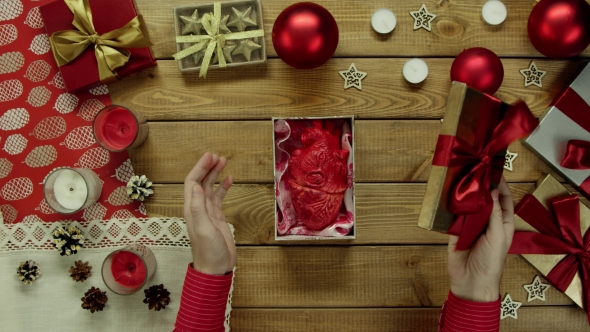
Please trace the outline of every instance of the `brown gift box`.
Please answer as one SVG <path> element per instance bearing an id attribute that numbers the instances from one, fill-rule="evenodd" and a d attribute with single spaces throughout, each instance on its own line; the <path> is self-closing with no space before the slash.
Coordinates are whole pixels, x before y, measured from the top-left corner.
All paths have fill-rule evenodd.
<path id="1" fill-rule="evenodd" d="M 485 117 L 480 110 L 483 104 L 495 98 L 469 87 L 465 84 L 457 82 L 453 82 L 451 87 L 440 135 L 446 135 L 455 136 L 462 139 L 469 144 L 473 146 L 475 142 L 476 131 L 483 130 L 489 131 L 487 137 L 489 137 L 495 126 L 502 118 L 510 105 L 502 103 L 500 108 Z M 432 165 L 421 210 L 418 221 L 418 226 L 424 229 L 447 233 L 455 215 L 448 210 L 449 193 L 461 172 L 461 167 L 449 167 Z M 506 150 L 499 153 L 505 157 Z"/>
<path id="2" fill-rule="evenodd" d="M 536 188 L 532 194 L 546 209 L 549 209 L 549 200 L 553 198 L 571 194 L 564 186 L 551 175 L 547 175 L 546 177 L 538 181 Z M 567 255 L 529 254 L 520 255 L 525 259 L 542 274 L 545 276 Z M 565 294 L 570 298 L 579 306 L 583 309 L 583 292 L 582 281 L 579 270 L 565 292 Z M 582 203 L 580 205 L 580 221 L 582 234 L 585 234 L 590 226 L 590 209 Z M 515 214 L 515 231 L 526 231 L 539 232 L 527 223 L 519 216 Z"/>

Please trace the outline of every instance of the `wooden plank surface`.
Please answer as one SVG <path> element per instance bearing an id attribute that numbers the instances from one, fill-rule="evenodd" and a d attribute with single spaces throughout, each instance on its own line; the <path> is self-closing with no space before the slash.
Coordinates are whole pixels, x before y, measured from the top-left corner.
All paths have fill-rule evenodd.
<path id="1" fill-rule="evenodd" d="M 336 20 L 339 28 L 339 42 L 335 57 L 366 56 L 404 56 L 408 57 L 423 56 L 455 56 L 466 48 L 479 46 L 489 48 L 501 56 L 536 57 L 541 56 L 529 42 L 526 25 L 534 0 L 512 0 L 506 2 L 508 13 L 507 19 L 502 25 L 495 27 L 486 25 L 480 18 L 481 6 L 487 1 L 483 0 L 474 1 L 432 0 L 420 2 L 409 0 L 400 0 L 393 2 L 386 0 L 320 0 L 314 1 L 329 10 Z M 153 49 L 157 58 L 169 58 L 176 50 L 174 39 L 174 25 L 172 8 L 176 6 L 187 6 L 200 3 L 211 3 L 211 0 L 136 0 L 139 11 L 144 17 L 151 37 L 154 44 Z M 272 28 L 275 20 L 283 9 L 299 1 L 291 0 L 266 0 L 262 2 L 265 37 L 268 56 L 276 56 L 271 39 Z M 370 26 L 371 15 L 377 8 L 392 8 L 397 18 L 397 26 L 391 35 L 382 36 L 374 32 Z M 408 12 L 418 10 L 423 2 L 429 11 L 437 16 L 432 25 L 432 33 L 422 29 L 413 31 L 413 19 Z M 582 55 L 589 56 L 590 50 L 586 49 Z"/>
<path id="2" fill-rule="evenodd" d="M 273 183 L 272 128 L 271 120 L 263 121 L 150 122 L 150 135 L 144 144 L 130 153 L 135 171 L 140 174 L 146 174 L 156 183 L 182 183 L 185 177 L 201 155 L 208 150 L 228 156 L 229 163 L 224 174 L 232 174 L 238 183 Z M 357 182 L 426 182 L 430 171 L 431 159 L 441 124 L 440 120 L 385 120 L 381 121 L 359 120 L 355 122 L 355 178 Z M 520 154 L 514 162 L 514 172 L 505 172 L 506 179 L 510 182 L 534 182 L 552 170 L 518 141 L 510 146 L 510 151 Z"/>
<path id="3" fill-rule="evenodd" d="M 363 308 L 343 309 L 247 309 L 237 308 L 232 311 L 230 324 L 231 328 L 241 331 L 322 332 L 329 331 L 352 332 L 429 332 L 436 331 L 439 315 L 439 308 L 381 308 L 367 309 Z M 548 307 L 544 308 L 526 307 L 518 310 L 518 319 L 506 319 L 501 322 L 501 332 L 544 332 L 567 331 L 584 331 L 588 329 L 584 312 L 576 307 Z"/>
<path id="4" fill-rule="evenodd" d="M 440 307 L 447 296 L 449 289 L 449 282 L 447 274 L 447 245 L 395 246 L 309 246 L 281 247 L 239 246 L 238 251 L 234 289 L 232 301 L 234 307 L 300 308 L 317 307 L 349 308 L 356 307 Z M 547 290 L 545 302 L 540 301 L 526 302 L 527 293 L 522 286 L 530 283 L 538 272 L 518 255 L 509 255 L 506 262 L 501 287 L 501 294 L 509 293 L 515 301 L 523 302 L 523 306 L 572 305 L 572 301 L 553 287 Z"/>
<path id="5" fill-rule="evenodd" d="M 158 61 L 158 66 L 141 72 L 109 86 L 114 103 L 122 104 L 142 112 L 150 121 L 163 120 L 201 120 L 268 119 L 272 117 L 354 115 L 361 119 L 407 118 L 439 119 L 443 117 L 450 86 L 450 69 L 453 59 L 430 58 L 425 60 L 429 66 L 428 80 L 419 85 L 408 84 L 402 76 L 402 67 L 407 59 L 401 58 L 385 59 L 331 59 L 322 67 L 309 71 L 293 69 L 277 59 L 270 60 L 266 65 L 241 67 L 210 71 L 206 79 L 198 78 L 198 73 L 180 74 L 175 61 Z M 558 92 L 573 80 L 587 61 L 582 60 L 558 61 L 543 59 L 534 60 L 538 67 L 548 72 L 543 78 L 543 89 L 534 86 L 524 87 L 524 79 L 518 70 L 529 67 L 530 59 L 502 59 L 505 75 L 502 87 L 496 95 L 509 104 L 519 99 L 525 100 L 535 115 L 540 116 Z M 362 83 L 363 90 L 343 89 L 343 80 L 337 72 L 348 68 L 352 61 L 359 70 L 369 73 Z"/>

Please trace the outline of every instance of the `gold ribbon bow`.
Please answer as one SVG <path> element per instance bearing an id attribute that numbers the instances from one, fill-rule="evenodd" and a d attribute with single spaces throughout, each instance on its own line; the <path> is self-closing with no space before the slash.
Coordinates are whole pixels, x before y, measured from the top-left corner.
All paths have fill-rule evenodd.
<path id="1" fill-rule="evenodd" d="M 72 23 L 77 30 L 66 30 L 54 32 L 50 37 L 53 53 L 58 66 L 62 66 L 71 62 L 84 52 L 87 47 L 94 43 L 100 80 L 103 84 L 110 83 L 119 79 L 115 69 L 125 66 L 129 60 L 130 52 L 125 48 L 137 48 L 151 46 L 142 16 L 136 16 L 124 26 L 101 35 L 96 32 L 93 23 L 92 14 L 88 0 L 64 0 L 74 15 L 74 19 Z"/>
<path id="2" fill-rule="evenodd" d="M 199 35 L 177 36 L 176 43 L 197 43 L 173 55 L 175 60 L 179 60 L 206 48 L 205 54 L 202 61 L 199 77 L 205 77 L 213 54 L 217 48 L 219 63 L 219 67 L 226 67 L 226 61 L 223 52 L 223 48 L 227 40 L 237 40 L 264 36 L 264 31 L 261 29 L 234 33 L 220 34 L 219 29 L 221 18 L 221 2 L 214 2 L 214 10 L 213 14 L 209 13 L 204 14 L 202 18 L 202 23 L 208 35 Z"/>

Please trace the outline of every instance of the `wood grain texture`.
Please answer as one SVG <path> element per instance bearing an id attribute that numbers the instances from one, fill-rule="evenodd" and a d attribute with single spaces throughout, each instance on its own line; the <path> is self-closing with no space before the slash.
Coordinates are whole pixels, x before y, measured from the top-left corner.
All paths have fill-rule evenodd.
<path id="1" fill-rule="evenodd" d="M 357 307 L 440 307 L 447 296 L 449 289 L 449 282 L 447 274 L 447 245 L 436 246 L 334 246 L 258 247 L 242 246 L 238 247 L 237 267 L 232 300 L 234 307 L 263 307 L 270 308 L 299 307 L 303 308 L 316 307 L 350 308 Z M 530 283 L 538 272 L 518 255 L 508 255 L 500 288 L 502 294 L 509 293 L 515 301 L 523 302 L 523 306 L 572 305 L 572 301 L 553 287 L 546 292 L 547 301 L 526 302 L 526 292 L 522 286 Z"/>
<path id="2" fill-rule="evenodd" d="M 240 308 L 232 310 L 230 326 L 232 330 L 241 331 L 322 332 L 326 331 L 359 332 L 431 332 L 436 330 L 440 312 L 439 308 L 383 308 L 367 309 L 363 308 L 343 309 L 269 309 Z M 518 320 L 506 319 L 501 322 L 501 332 L 523 332 L 588 331 L 585 313 L 577 307 L 549 307 L 543 308 L 527 307 L 518 309 Z"/>
<path id="3" fill-rule="evenodd" d="M 229 163 L 223 174 L 233 174 L 237 183 L 273 183 L 272 138 L 272 122 L 268 121 L 219 121 L 197 122 L 151 122 L 149 138 L 141 147 L 130 152 L 135 171 L 139 174 L 146 174 L 156 183 L 182 183 L 186 175 L 204 152 L 211 151 L 227 156 Z M 441 124 L 439 120 L 355 120 L 355 142 L 356 182 L 426 182 L 430 171 L 431 159 Z M 510 182 L 534 182 L 547 173 L 551 172 L 550 168 L 518 141 L 510 146 L 510 151 L 520 154 L 514 162 L 514 172 L 505 172 L 506 179 Z"/>
<path id="4" fill-rule="evenodd" d="M 358 184 L 356 188 L 356 208 L 357 218 L 356 227 L 357 239 L 353 241 L 338 241 L 338 245 L 391 244 L 446 244 L 448 240 L 447 236 L 436 232 L 427 231 L 416 226 L 418 216 L 422 203 L 425 188 L 425 184 Z M 326 244 L 335 245 L 334 241 L 284 241 L 278 242 L 274 240 L 274 191 L 272 185 L 238 184 L 231 188 L 224 202 L 224 212 L 228 221 L 235 227 L 235 240 L 238 245 L 260 245 L 272 244 L 277 245 Z M 155 195 L 145 202 L 150 216 L 170 216 L 183 217 L 183 185 L 155 185 Z M 510 184 L 514 199 L 517 203 L 523 195 L 535 187 L 532 183 Z"/>
<path id="5" fill-rule="evenodd" d="M 353 115 L 361 119 L 405 118 L 422 119 L 439 119 L 443 117 L 451 83 L 449 76 L 452 59 L 429 58 L 425 60 L 429 66 L 429 75 L 425 82 L 419 85 L 412 85 L 406 82 L 402 75 L 402 67 L 407 59 L 333 59 L 320 68 L 306 71 L 293 69 L 277 59 L 271 60 L 266 65 L 241 67 L 210 71 L 206 79 L 199 79 L 197 74 L 181 74 L 174 61 L 158 61 L 158 66 L 141 72 L 109 86 L 114 103 L 123 105 L 142 112 L 150 121 L 163 120 L 202 120 L 269 119 L 273 117 Z M 502 59 L 505 75 L 502 87 L 496 95 L 509 104 L 523 98 L 536 116 L 540 116 L 555 96 L 574 79 L 586 62 L 581 60 L 561 61 L 535 59 L 538 68 L 548 71 L 543 78 L 543 89 L 535 86 L 524 87 L 524 79 L 518 70 L 529 67 L 530 59 Z M 339 70 L 347 69 L 351 62 L 355 63 L 358 69 L 369 73 L 362 83 L 363 90 L 343 89 L 344 82 L 338 74 Z"/>
<path id="6" fill-rule="evenodd" d="M 507 19 L 502 25 L 495 27 L 486 25 L 480 18 L 481 7 L 486 0 L 471 1 L 467 0 L 431 0 L 423 2 L 431 13 L 437 15 L 430 32 L 423 29 L 413 31 L 413 19 L 408 12 L 419 10 L 422 3 L 410 0 L 401 0 L 394 3 L 386 0 L 320 0 L 315 1 L 330 11 L 336 20 L 339 28 L 339 43 L 335 56 L 339 57 L 372 56 L 454 56 L 466 48 L 479 46 L 489 48 L 501 56 L 538 57 L 541 56 L 529 42 L 526 25 L 533 4 L 532 0 L 514 0 L 506 2 L 508 13 Z M 136 0 L 139 11 L 144 17 L 151 37 L 154 44 L 153 49 L 157 58 L 170 58 L 176 51 L 174 25 L 172 9 L 177 6 L 187 6 L 199 3 L 210 3 L 210 0 L 173 0 L 164 2 L 159 0 Z M 266 44 L 269 56 L 277 56 L 272 44 L 271 35 L 274 22 L 282 10 L 297 1 L 291 0 L 269 0 L 263 2 L 263 16 Z M 374 32 L 370 25 L 371 14 L 378 8 L 390 8 L 396 13 L 397 25 L 393 33 L 383 36 Z M 590 55 L 588 48 L 582 55 Z"/>

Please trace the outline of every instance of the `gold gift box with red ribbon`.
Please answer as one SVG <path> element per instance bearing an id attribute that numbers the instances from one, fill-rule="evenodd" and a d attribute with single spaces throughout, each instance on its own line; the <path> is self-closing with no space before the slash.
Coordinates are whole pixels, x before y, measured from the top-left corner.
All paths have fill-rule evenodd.
<path id="1" fill-rule="evenodd" d="M 539 181 L 533 193 L 525 195 L 515 208 L 515 232 L 509 254 L 520 254 L 542 274 L 557 289 L 564 293 L 582 308 L 587 308 L 590 300 L 590 238 L 590 209 L 580 202 L 577 195 L 573 195 L 558 181 L 550 175 Z"/>
<path id="2" fill-rule="evenodd" d="M 493 207 L 490 190 L 498 184 L 501 179 L 507 146 L 512 142 L 529 135 L 538 123 L 524 102 L 509 105 L 492 96 L 468 87 L 464 83 L 453 82 L 447 104 L 447 108 L 441 130 L 434 153 L 432 166 L 418 223 L 419 227 L 460 236 L 457 246 L 459 250 L 469 249 L 486 226 Z"/>
<path id="3" fill-rule="evenodd" d="M 590 63 L 582 71 L 570 86 L 557 96 L 545 113 L 540 119 L 540 123 L 536 130 L 527 138 L 522 143 L 529 148 L 556 171 L 587 196 L 590 197 Z"/>

